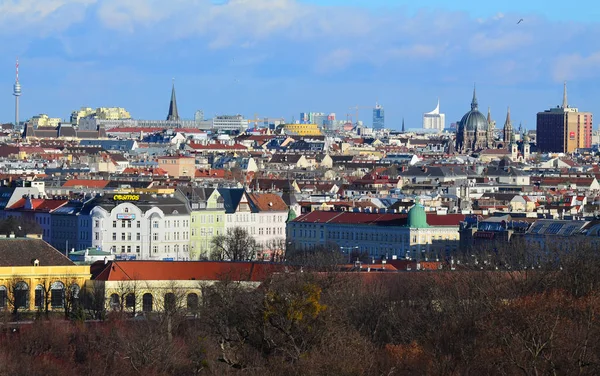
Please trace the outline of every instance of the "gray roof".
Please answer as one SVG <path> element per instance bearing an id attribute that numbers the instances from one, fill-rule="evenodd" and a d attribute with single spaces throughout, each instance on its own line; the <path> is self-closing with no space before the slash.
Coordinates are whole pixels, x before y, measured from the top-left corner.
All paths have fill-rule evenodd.
<path id="1" fill-rule="evenodd" d="M 2 238 L 0 241 L 0 266 L 32 266 L 34 260 L 38 260 L 40 266 L 70 266 L 75 264 L 59 251 L 41 239 L 17 238 Z"/>
<path id="2" fill-rule="evenodd" d="M 155 207 L 156 207 L 163 211 L 166 215 L 179 214 L 189 214 L 190 210 L 185 199 L 182 194 L 176 192 L 173 196 L 169 195 L 161 195 L 139 194 L 140 200 L 133 202 L 142 212 L 145 212 Z M 84 213 L 90 213 L 93 208 L 98 206 L 110 212 L 117 206 L 123 203 L 123 201 L 113 201 L 113 194 L 106 194 L 95 198 L 86 203 L 82 211 Z"/>

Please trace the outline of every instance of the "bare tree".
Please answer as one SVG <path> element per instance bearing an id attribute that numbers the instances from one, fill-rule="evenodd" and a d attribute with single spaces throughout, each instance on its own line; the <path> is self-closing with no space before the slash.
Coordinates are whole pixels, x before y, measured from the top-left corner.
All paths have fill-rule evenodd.
<path id="1" fill-rule="evenodd" d="M 213 237 L 211 241 L 212 248 L 211 257 L 212 259 L 221 261 L 225 260 L 232 261 L 250 261 L 255 259 L 259 247 L 256 241 L 248 232 L 248 231 L 240 227 L 236 227 L 228 230 L 225 235 L 221 234 Z"/>
<path id="2" fill-rule="evenodd" d="M 105 288 L 103 282 L 94 280 L 88 283 L 80 294 L 84 309 L 86 310 L 88 316 L 95 320 L 104 320 L 106 313 L 106 305 Z"/>
<path id="3" fill-rule="evenodd" d="M 29 309 L 29 303 L 30 291 L 31 287 L 26 285 L 24 281 L 23 277 L 16 275 L 7 280 L 7 302 L 11 309 L 13 319 L 18 319 L 19 308 Z"/>

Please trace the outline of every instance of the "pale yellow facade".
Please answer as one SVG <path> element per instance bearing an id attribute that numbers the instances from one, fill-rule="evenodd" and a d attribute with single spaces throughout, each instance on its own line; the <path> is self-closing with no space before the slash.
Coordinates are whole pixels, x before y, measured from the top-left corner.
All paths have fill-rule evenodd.
<path id="1" fill-rule="evenodd" d="M 35 127 L 33 128 L 44 127 L 54 127 L 54 128 L 58 127 L 62 119 L 58 118 L 51 118 L 46 114 L 39 114 L 41 115 L 33 116 L 29 123 Z"/>
<path id="2" fill-rule="evenodd" d="M 137 280 L 133 279 L 126 281 L 87 281 L 85 288 L 89 292 L 99 289 L 103 290 L 105 295 L 106 309 L 110 311 L 121 310 L 128 312 L 162 312 L 165 308 L 165 296 L 171 293 L 174 297 L 174 302 L 179 309 L 186 309 L 193 311 L 194 307 L 190 307 L 190 303 L 194 301 L 199 302 L 202 297 L 202 289 L 219 281 L 179 280 Z M 251 282 L 246 281 L 238 283 L 242 286 L 250 289 L 259 287 L 260 282 Z"/>
<path id="3" fill-rule="evenodd" d="M 75 289 L 79 291 L 84 288 L 86 282 L 91 278 L 90 266 L 73 266 L 29 266 L 7 267 L 0 267 L 0 299 L 0 309 L 10 310 L 13 306 L 14 298 L 14 292 L 17 287 L 26 291 L 26 303 L 19 310 L 29 311 L 33 311 L 41 307 L 36 307 L 35 296 L 35 290 L 45 286 L 46 291 L 51 286 Z M 62 306 L 58 306 L 53 308 L 62 310 Z"/>
<path id="4" fill-rule="evenodd" d="M 317 124 L 287 124 L 283 127 L 286 134 L 303 136 L 318 136 L 322 135 L 322 134 Z"/>
<path id="5" fill-rule="evenodd" d="M 79 110 L 73 111 L 71 115 L 71 123 L 78 125 L 81 118 L 84 118 L 90 116 L 94 116 L 99 119 L 106 120 L 114 120 L 131 119 L 131 115 L 126 109 L 119 107 L 102 107 L 94 109 L 89 107 L 83 107 Z"/>

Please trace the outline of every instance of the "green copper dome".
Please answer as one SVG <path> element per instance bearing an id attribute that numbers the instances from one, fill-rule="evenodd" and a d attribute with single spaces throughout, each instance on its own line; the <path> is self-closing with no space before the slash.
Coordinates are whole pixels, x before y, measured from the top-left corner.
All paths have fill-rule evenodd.
<path id="1" fill-rule="evenodd" d="M 407 225 L 411 228 L 426 228 L 430 226 L 427 223 L 426 213 L 423 205 L 420 204 L 419 200 L 417 200 L 414 206 L 409 210 L 408 215 L 408 220 Z"/>

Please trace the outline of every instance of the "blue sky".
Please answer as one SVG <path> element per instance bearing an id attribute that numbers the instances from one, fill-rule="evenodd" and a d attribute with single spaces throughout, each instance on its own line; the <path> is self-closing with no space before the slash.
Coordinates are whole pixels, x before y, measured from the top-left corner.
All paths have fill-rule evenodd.
<path id="1" fill-rule="evenodd" d="M 577 1 L 577 7 L 565 7 L 562 2 L 546 0 L 487 2 L 483 1 L 319 0 L 0 0 L 0 89 L 0 122 L 13 121 L 14 99 L 11 94 L 14 81 L 14 58 L 20 56 L 22 92 L 21 119 L 42 113 L 67 119 L 71 111 L 82 106 L 125 106 L 135 118 L 158 119 L 166 117 L 172 77 L 176 83 L 180 114 L 189 119 L 200 108 L 209 116 L 232 113 L 291 118 L 304 111 L 333 112 L 345 119 L 352 106 L 373 106 L 377 99 L 385 108 L 388 125 L 398 128 L 404 116 L 408 127 L 419 128 L 422 114 L 433 109 L 438 98 L 449 122 L 459 119 L 468 109 L 475 81 L 482 112 L 491 107 L 493 117 L 501 126 L 509 105 L 513 121 L 534 129 L 536 112 L 561 103 L 563 81 L 568 80 L 570 105 L 598 113 L 600 50 L 596 41 L 600 38 L 600 8 L 590 1 Z M 360 110 L 360 118 L 370 125 L 371 111 Z"/>

